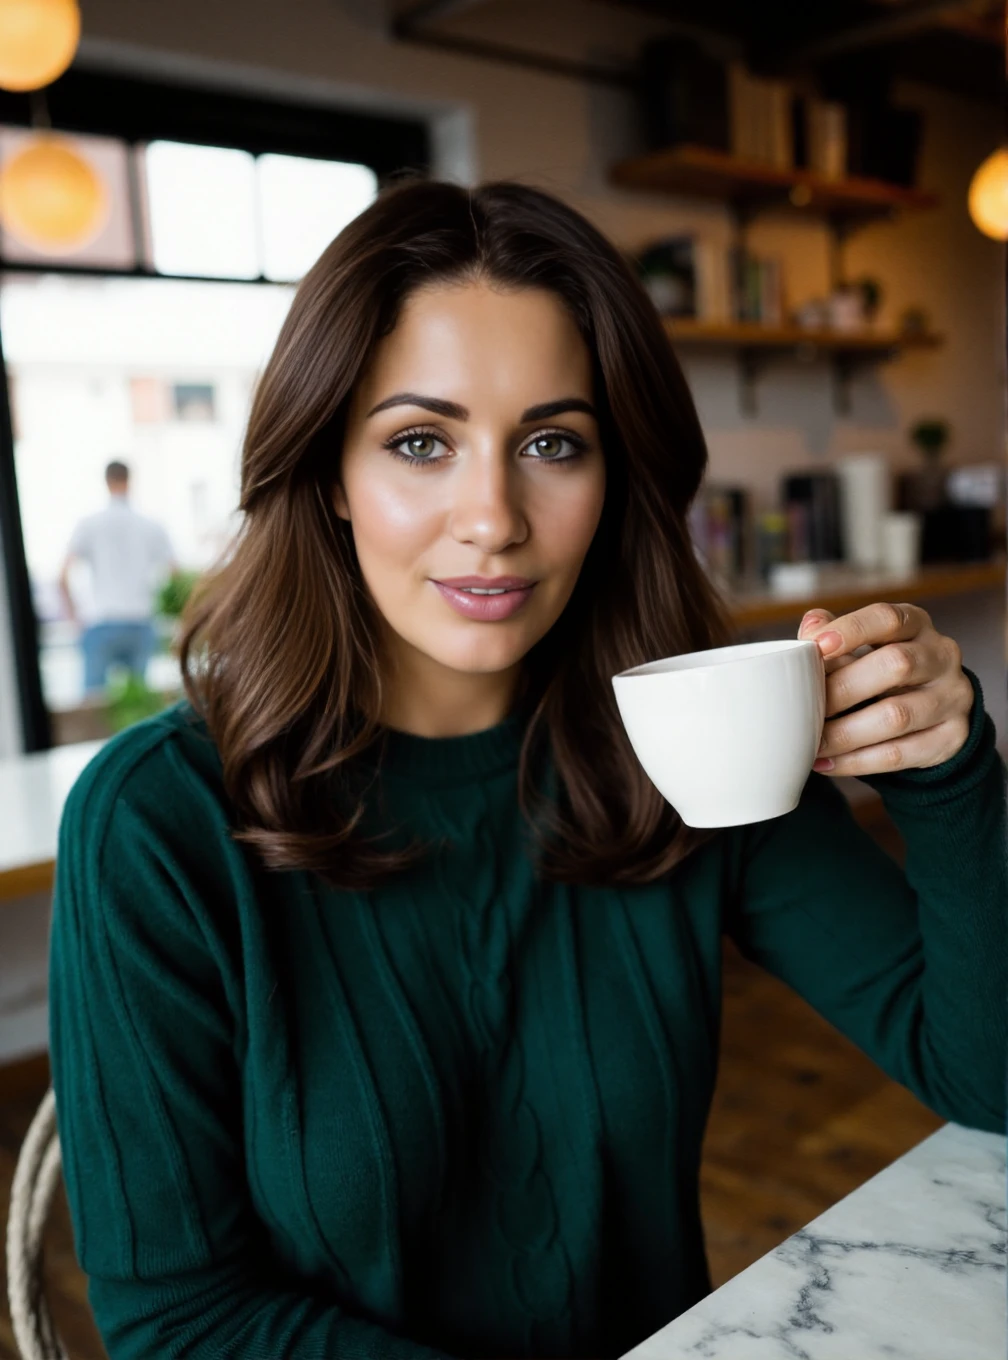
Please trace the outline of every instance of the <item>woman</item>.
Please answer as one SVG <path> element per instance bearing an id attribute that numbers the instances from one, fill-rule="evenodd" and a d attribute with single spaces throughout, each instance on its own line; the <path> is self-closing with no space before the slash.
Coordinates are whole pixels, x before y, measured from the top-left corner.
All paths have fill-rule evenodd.
<path id="1" fill-rule="evenodd" d="M 408 180 L 388 190 L 341 233 L 302 282 L 253 401 L 242 466 L 243 527 L 230 555 L 191 603 L 181 645 L 188 700 L 109 741 L 71 791 L 61 827 L 51 957 L 53 1074 L 77 1248 L 110 1357 L 619 1356 L 709 1290 L 698 1207 L 698 1169 L 718 1050 L 721 933 L 785 981 L 940 1115 L 988 1130 L 1004 1127 L 1005 778 L 978 687 L 921 609 L 883 603 L 839 619 L 815 610 L 802 625 L 829 659 L 829 715 L 819 769 L 873 781 L 907 841 L 907 876 L 858 828 L 829 778 L 813 774 L 795 812 L 765 824 L 700 835 L 683 827 L 640 769 L 619 722 L 610 677 L 634 663 L 720 643 L 725 626 L 691 549 L 685 520 L 707 459 L 690 394 L 652 306 L 616 250 L 585 219 L 544 193 L 506 182 L 475 189 Z M 505 593 L 487 598 L 445 584 L 474 574 Z"/>

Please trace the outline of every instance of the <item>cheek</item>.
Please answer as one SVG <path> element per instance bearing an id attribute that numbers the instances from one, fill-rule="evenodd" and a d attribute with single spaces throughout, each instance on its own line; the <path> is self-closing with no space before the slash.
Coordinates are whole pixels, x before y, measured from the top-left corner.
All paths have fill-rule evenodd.
<path id="1" fill-rule="evenodd" d="M 588 551 L 601 518 L 605 492 L 604 474 L 562 489 L 558 494 L 552 495 L 540 505 L 540 522 L 537 526 L 541 543 L 555 560 L 568 562 L 576 567 Z"/>
<path id="2" fill-rule="evenodd" d="M 414 489 L 372 474 L 356 490 L 356 494 L 352 496 L 354 537 L 360 557 L 371 550 L 385 558 L 408 559 L 417 547 L 423 545 L 431 533 L 435 533 L 438 519 L 430 498 L 417 493 Z"/>

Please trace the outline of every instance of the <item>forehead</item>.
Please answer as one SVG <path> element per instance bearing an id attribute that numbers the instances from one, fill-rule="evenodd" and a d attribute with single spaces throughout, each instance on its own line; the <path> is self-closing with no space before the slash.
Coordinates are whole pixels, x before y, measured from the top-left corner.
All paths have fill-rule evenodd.
<path id="1" fill-rule="evenodd" d="M 415 291 L 405 300 L 395 329 L 380 342 L 359 386 L 359 399 L 370 401 L 401 387 L 431 395 L 453 397 L 465 403 L 467 391 L 473 401 L 517 394 L 527 404 L 564 395 L 591 396 L 592 370 L 590 352 L 565 304 L 553 293 L 544 289 L 506 289 L 484 283 L 431 284 Z"/>

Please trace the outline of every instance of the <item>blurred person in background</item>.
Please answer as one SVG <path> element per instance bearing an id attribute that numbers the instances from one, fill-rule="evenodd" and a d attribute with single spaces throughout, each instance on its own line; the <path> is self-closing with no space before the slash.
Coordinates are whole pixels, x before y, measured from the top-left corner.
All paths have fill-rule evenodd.
<path id="1" fill-rule="evenodd" d="M 69 571 L 76 558 L 88 561 L 91 571 L 95 618 L 83 628 L 80 639 L 85 665 L 85 692 L 89 695 L 104 688 L 109 667 L 117 663 L 142 678 L 157 641 L 153 623 L 154 591 L 161 581 L 179 570 L 167 532 L 159 522 L 138 513 L 129 502 L 129 468 L 119 460 L 108 463 L 105 475 L 110 497 L 107 507 L 80 520 L 73 531 L 58 582 L 69 619 L 81 622 L 69 588 Z"/>

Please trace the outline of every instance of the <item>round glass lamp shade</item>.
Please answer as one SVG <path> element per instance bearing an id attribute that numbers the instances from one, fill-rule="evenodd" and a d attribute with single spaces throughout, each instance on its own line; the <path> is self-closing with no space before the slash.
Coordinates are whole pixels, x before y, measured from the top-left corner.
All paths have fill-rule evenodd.
<path id="1" fill-rule="evenodd" d="M 109 196 L 105 183 L 92 165 L 67 142 L 57 137 L 46 135 L 34 139 L 7 160 L 0 170 L 0 225 L 23 243 L 47 253 L 69 253 L 93 240 L 105 224 L 109 211 Z"/>
<path id="2" fill-rule="evenodd" d="M 1003 147 L 992 154 L 977 169 L 971 182 L 968 195 L 968 205 L 971 218 L 980 231 L 996 240 L 1008 240 L 1008 148 Z"/>
<path id="3" fill-rule="evenodd" d="M 77 0 L 0 0 L 0 88 L 18 92 L 34 90 L 50 84 L 68 68 L 76 52 L 80 36 L 81 20 Z"/>

